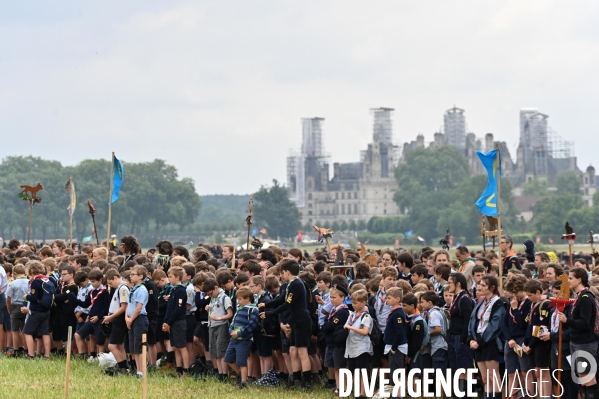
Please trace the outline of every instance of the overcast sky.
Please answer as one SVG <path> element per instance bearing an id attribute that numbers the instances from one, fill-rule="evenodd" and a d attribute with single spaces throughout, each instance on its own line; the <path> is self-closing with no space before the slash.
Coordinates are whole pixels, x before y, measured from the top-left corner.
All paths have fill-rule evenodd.
<path id="1" fill-rule="evenodd" d="M 412 140 L 421 132 L 429 142 L 441 126 L 444 111 L 454 105 L 466 110 L 468 129 L 481 137 L 489 131 L 508 144 L 514 158 L 517 145 L 520 107 L 534 107 L 549 115 L 550 126 L 565 139 L 575 140 L 579 167 L 583 169 L 593 162 L 599 148 L 599 50 L 599 1 L 375 1 L 210 1 L 194 2 L 132 1 L 79 2 L 5 1 L 0 4 L 0 121 L 1 137 L 0 156 L 31 154 L 73 165 L 86 158 L 109 158 L 112 150 L 125 162 L 149 161 L 158 157 L 177 167 L 181 177 L 192 177 L 200 194 L 252 193 L 275 178 L 284 183 L 287 151 L 301 145 L 301 117 L 324 117 L 325 148 L 335 162 L 355 162 L 371 140 L 371 107 L 395 107 L 394 134 L 397 145 Z"/>

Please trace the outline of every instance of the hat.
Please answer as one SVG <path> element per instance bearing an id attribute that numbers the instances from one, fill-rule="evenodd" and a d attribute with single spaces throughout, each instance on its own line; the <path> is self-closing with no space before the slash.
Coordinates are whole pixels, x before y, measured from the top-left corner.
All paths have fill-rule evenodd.
<path id="1" fill-rule="evenodd" d="M 534 250 L 534 243 L 530 240 L 526 240 L 523 244 L 525 248 L 525 255 L 528 261 L 530 262 L 534 262 L 535 251 Z"/>
<path id="2" fill-rule="evenodd" d="M 335 289 L 343 293 L 344 296 L 348 296 L 349 294 L 347 290 L 344 286 L 337 284 L 336 284 L 332 287 Z"/>

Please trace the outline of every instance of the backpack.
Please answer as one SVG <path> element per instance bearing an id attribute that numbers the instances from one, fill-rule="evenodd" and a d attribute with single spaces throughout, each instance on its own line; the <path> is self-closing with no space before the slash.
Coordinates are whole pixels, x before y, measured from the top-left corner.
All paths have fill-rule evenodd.
<path id="1" fill-rule="evenodd" d="M 441 309 L 437 307 L 438 308 L 432 308 L 431 311 L 433 310 L 437 310 L 441 315 L 443 320 L 443 327 L 442 331 L 440 335 L 445 339 L 446 336 L 449 329 L 449 322 L 447 317 L 444 311 Z"/>
<path id="2" fill-rule="evenodd" d="M 54 302 L 54 298 L 56 290 L 56 288 L 52 282 L 49 279 L 45 278 L 42 281 L 42 297 L 39 303 L 44 308 L 50 309 Z"/>
<path id="3" fill-rule="evenodd" d="M 424 329 L 424 335 L 423 339 L 422 346 L 427 346 L 430 341 L 430 332 L 428 327 L 428 323 L 424 320 L 420 314 L 419 314 L 412 319 L 411 328 L 413 332 L 416 322 L 423 321 Z"/>
<path id="4" fill-rule="evenodd" d="M 361 316 L 361 321 L 366 314 L 370 316 L 372 323 L 371 321 L 371 326 L 368 333 L 370 340 L 373 345 L 379 345 L 381 340 L 382 335 L 382 331 L 377 320 L 375 318 L 371 317 L 369 313 L 366 313 Z"/>

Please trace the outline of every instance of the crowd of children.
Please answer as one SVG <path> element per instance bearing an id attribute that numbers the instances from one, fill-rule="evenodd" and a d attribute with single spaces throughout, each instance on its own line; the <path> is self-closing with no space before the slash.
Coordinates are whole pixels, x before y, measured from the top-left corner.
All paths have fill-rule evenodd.
<path id="1" fill-rule="evenodd" d="M 75 355 L 94 363 L 103 352 L 112 354 L 115 365 L 103 371 L 110 375 L 142 375 L 142 336 L 147 338 L 149 372 L 160 370 L 184 376 L 209 375 L 223 382 L 233 380 L 243 389 L 249 385 L 274 386 L 282 383 L 291 388 L 310 390 L 321 381 L 326 389 L 339 391 L 339 371 L 376 368 L 452 370 L 478 368 L 483 398 L 520 397 L 552 397 L 599 399 L 595 377 L 579 385 L 569 372 L 574 368 L 580 376 L 589 376 L 590 369 L 578 367 L 578 352 L 597 358 L 599 293 L 599 267 L 562 267 L 549 253 L 537 252 L 533 259 L 517 258 L 510 236 L 501 236 L 501 254 L 469 251 L 464 245 L 453 252 L 425 248 L 415 257 L 404 251 L 376 251 L 376 265 L 363 262 L 356 250 L 344 249 L 342 261 L 334 258 L 340 255 L 317 251 L 311 256 L 295 248 L 286 251 L 277 247 L 239 252 L 226 244 L 219 259 L 202 245 L 192 252 L 163 240 L 144 255 L 134 236 L 124 236 L 118 248 L 83 247 L 77 255 L 60 239 L 41 249 L 30 243 L 22 245 L 13 239 L 0 255 L 0 341 L 7 356 L 20 356 L 30 359 L 64 354 L 71 330 Z M 561 324 L 562 359 L 561 388 L 555 379 L 543 378 L 543 373 L 557 368 Z M 500 380 L 487 380 L 487 371 L 507 374 L 510 390 L 500 386 Z M 562 312 L 551 306 L 550 298 L 572 299 Z M 560 289 L 566 274 L 571 293 Z M 465 390 L 466 374 L 459 375 L 459 388 Z M 366 395 L 363 384 L 355 397 Z"/>

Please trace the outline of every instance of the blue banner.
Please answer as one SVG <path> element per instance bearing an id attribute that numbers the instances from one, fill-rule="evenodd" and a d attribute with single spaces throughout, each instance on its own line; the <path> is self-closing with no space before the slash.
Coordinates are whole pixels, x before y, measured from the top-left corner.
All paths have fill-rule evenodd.
<path id="1" fill-rule="evenodd" d="M 483 193 L 476 203 L 483 215 L 494 217 L 498 217 L 497 206 L 498 195 L 497 178 L 501 178 L 501 162 L 499 153 L 496 149 L 485 154 L 480 151 L 476 151 L 478 156 L 486 170 L 488 175 L 488 183 Z"/>
<path id="2" fill-rule="evenodd" d="M 114 158 L 113 167 L 114 173 L 112 185 L 113 185 L 112 196 L 110 204 L 112 204 L 118 200 L 121 187 L 123 178 L 123 168 L 119 160 L 115 156 Z"/>

